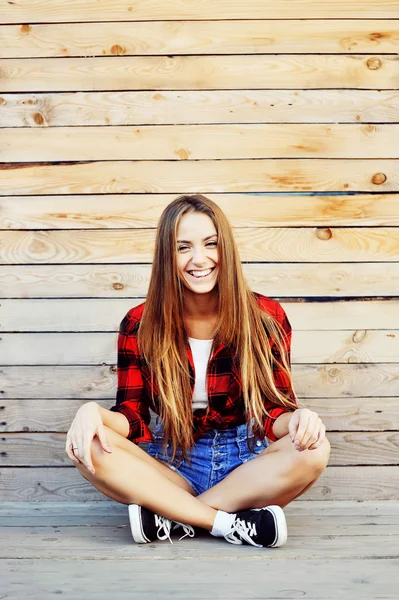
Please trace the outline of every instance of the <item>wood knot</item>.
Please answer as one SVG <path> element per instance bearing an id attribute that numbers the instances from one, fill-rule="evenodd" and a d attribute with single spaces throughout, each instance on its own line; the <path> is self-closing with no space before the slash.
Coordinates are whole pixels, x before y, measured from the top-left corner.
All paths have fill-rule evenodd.
<path id="1" fill-rule="evenodd" d="M 330 228 L 317 228 L 316 233 L 317 238 L 321 240 L 328 240 L 332 238 L 332 232 Z"/>
<path id="2" fill-rule="evenodd" d="M 383 173 L 377 173 L 373 175 L 372 179 L 372 183 L 378 185 L 380 185 L 384 183 L 387 179 L 386 175 Z"/>
<path id="3" fill-rule="evenodd" d="M 43 125 L 45 121 L 45 120 L 42 114 L 40 113 L 35 113 L 33 116 L 33 118 L 36 124 L 39 125 Z"/>
<path id="4" fill-rule="evenodd" d="M 109 369 L 111 373 L 116 373 L 117 371 L 117 367 L 115 365 L 111 365 Z"/>
<path id="5" fill-rule="evenodd" d="M 365 338 L 367 334 L 367 330 L 358 330 L 353 334 L 352 339 L 353 343 L 358 343 L 362 342 Z"/>
<path id="6" fill-rule="evenodd" d="M 125 53 L 125 49 L 121 46 L 117 44 L 116 44 L 111 47 L 111 54 L 116 55 L 120 55 Z"/>
<path id="7" fill-rule="evenodd" d="M 376 58 L 369 58 L 366 63 L 367 67 L 371 70 L 376 70 L 382 67 L 382 62 L 380 59 Z"/>
<path id="8" fill-rule="evenodd" d="M 120 290 L 124 289 L 124 288 L 123 284 L 116 282 L 117 283 L 113 283 L 113 288 L 116 290 Z"/>
<path id="9" fill-rule="evenodd" d="M 374 33 L 370 33 L 369 35 L 369 39 L 372 41 L 376 40 L 381 39 L 384 37 L 383 34 L 379 33 L 380 32 L 376 32 Z"/>
<path id="10" fill-rule="evenodd" d="M 27 24 L 23 24 L 21 27 L 21 32 L 25 34 L 30 32 L 31 30 L 31 26 Z"/>
<path id="11" fill-rule="evenodd" d="M 0 97 L 0 105 L 2 105 L 6 103 L 6 100 L 4 98 Z"/>
<path id="12" fill-rule="evenodd" d="M 182 161 L 183 160 L 188 160 L 189 156 L 189 154 L 188 150 L 184 149 L 180 149 L 176 151 L 176 153 Z"/>

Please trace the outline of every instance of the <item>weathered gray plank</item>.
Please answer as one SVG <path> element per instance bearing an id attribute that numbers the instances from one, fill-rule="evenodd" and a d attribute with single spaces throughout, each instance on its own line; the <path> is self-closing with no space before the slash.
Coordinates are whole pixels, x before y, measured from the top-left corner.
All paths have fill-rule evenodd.
<path id="1" fill-rule="evenodd" d="M 399 398 L 391 397 L 356 397 L 332 398 L 322 397 L 320 398 L 300 398 L 301 402 L 318 413 L 329 431 L 372 431 L 399 430 Z M 77 411 L 88 400 L 82 399 L 64 399 L 60 398 L 53 401 L 49 398 L 31 399 L 17 399 L 2 399 L 0 403 L 0 432 L 34 432 L 45 431 L 58 432 L 67 431 Z M 99 404 L 105 408 L 109 408 L 113 402 L 109 400 L 98 400 Z"/>
<path id="2" fill-rule="evenodd" d="M 313 537 L 317 528 L 317 535 L 330 535 L 333 528 L 335 536 L 362 535 L 389 535 L 399 528 L 399 505 L 398 501 L 374 502 L 359 502 L 331 501 L 315 502 L 296 500 L 283 509 L 286 515 L 290 536 Z M 126 525 L 128 521 L 128 513 L 125 505 L 113 501 L 105 502 L 69 502 L 57 503 L 49 502 L 35 503 L 27 502 L 3 503 L 0 507 L 0 527 L 27 527 L 54 528 L 85 525 L 85 527 L 100 526 L 106 528 Z"/>
<path id="3" fill-rule="evenodd" d="M 0 366 L 0 398 L 69 398 L 95 400 L 108 398 L 114 400 L 116 392 L 116 365 L 68 366 L 48 366 Z M 399 364 L 310 364 L 306 365 L 292 364 L 294 388 L 298 398 L 343 397 L 360 397 L 364 396 L 377 397 L 386 396 L 399 397 Z"/>
<path id="4" fill-rule="evenodd" d="M 109 600 L 110 596 L 121 600 L 130 600 L 134 597 L 151 600 L 164 600 L 167 596 L 180 600 L 263 600 L 291 600 L 295 598 L 305 598 L 309 600 L 349 600 L 397 600 L 397 574 L 399 563 L 398 559 L 322 559 L 284 558 L 283 566 L 276 559 L 278 554 L 267 551 L 261 559 L 252 556 L 252 560 L 216 559 L 203 559 L 199 562 L 166 559 L 162 560 L 152 559 L 136 561 L 126 556 L 126 560 L 108 555 L 106 563 L 98 560 L 83 560 L 43 558 L 39 560 L 0 560 L 0 575 L 4 597 L 10 600 L 21 600 L 22 596 L 33 600 L 42 600 L 61 593 L 70 600 Z M 220 542 L 215 545 L 220 549 Z"/>
<path id="5" fill-rule="evenodd" d="M 3 466 L 0 470 L 0 485 L 3 501 L 14 502 L 31 500 L 35 502 L 48 501 L 60 502 L 73 500 L 78 501 L 104 501 L 109 500 L 84 479 L 74 467 L 52 467 L 34 468 L 24 467 L 16 468 Z M 398 500 L 399 466 L 379 466 L 335 467 L 329 466 L 312 488 L 304 495 L 302 499 L 311 500 Z"/>
<path id="6" fill-rule="evenodd" d="M 395 431 L 367 432 L 326 432 L 331 445 L 331 453 L 329 463 L 332 466 L 380 465 L 394 465 L 398 464 L 399 438 L 399 432 Z M 0 467 L 55 467 L 70 466 L 71 462 L 65 451 L 66 433 L 46 432 L 26 432 L 22 433 L 3 433 L 0 439 Z"/>
<path id="7" fill-rule="evenodd" d="M 204 559 L 261 560 L 266 557 L 270 560 L 279 560 L 287 558 L 317 559 L 324 558 L 399 558 L 399 534 L 397 529 L 391 528 L 392 534 L 381 535 L 376 531 L 367 535 L 337 535 L 336 529 L 331 522 L 329 534 L 319 535 L 316 530 L 317 524 L 313 523 L 314 530 L 308 544 L 304 543 L 303 536 L 290 536 L 286 545 L 278 549 L 255 548 L 251 546 L 232 546 L 222 539 L 217 539 L 205 533 L 178 543 L 179 534 L 175 533 L 173 537 L 176 542 L 162 541 L 152 544 L 138 545 L 133 542 L 129 524 L 106 527 L 102 526 L 78 527 L 69 526 L 64 532 L 62 526 L 54 526 L 50 532 L 47 528 L 35 527 L 6 527 L 7 539 L 0 551 L 0 559 L 40 559 L 44 558 L 69 559 L 73 555 L 76 559 L 91 560 L 108 559 L 111 553 L 115 559 L 140 561 L 148 559 L 155 560 L 195 561 Z"/>

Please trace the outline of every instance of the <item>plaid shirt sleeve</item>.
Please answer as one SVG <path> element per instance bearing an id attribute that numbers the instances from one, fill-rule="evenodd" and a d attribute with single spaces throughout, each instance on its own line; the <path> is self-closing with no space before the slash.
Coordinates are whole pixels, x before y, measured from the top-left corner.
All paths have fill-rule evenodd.
<path id="1" fill-rule="evenodd" d="M 286 407 L 277 406 L 273 403 L 265 402 L 265 406 L 270 416 L 265 416 L 264 427 L 266 437 L 272 441 L 278 440 L 273 432 L 273 425 L 275 420 L 282 414 L 293 411 Z M 285 349 L 285 355 L 289 366 L 291 369 L 291 350 L 292 328 L 286 313 L 281 305 L 277 303 L 277 318 L 285 333 L 284 343 Z M 290 399 L 297 405 L 297 399 L 293 390 L 289 383 L 287 375 L 274 363 L 274 375 L 276 387 L 284 393 L 288 395 Z M 272 343 L 271 346 L 274 357 L 281 362 L 281 356 L 277 349 L 276 345 Z"/>
<path id="2" fill-rule="evenodd" d="M 117 385 L 116 404 L 110 410 L 115 412 L 119 412 L 125 415 L 129 423 L 129 430 L 128 439 L 136 443 L 141 442 L 148 442 L 152 441 L 152 435 L 148 426 L 151 419 L 149 408 L 149 403 L 145 393 L 137 344 L 137 335 L 132 329 L 132 324 L 135 320 L 132 314 L 133 308 L 125 317 L 121 323 L 118 335 Z"/>

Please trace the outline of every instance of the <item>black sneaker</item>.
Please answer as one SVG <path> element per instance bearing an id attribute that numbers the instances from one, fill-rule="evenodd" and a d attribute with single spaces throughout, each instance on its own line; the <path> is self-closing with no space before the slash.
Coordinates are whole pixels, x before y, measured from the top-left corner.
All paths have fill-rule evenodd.
<path id="1" fill-rule="evenodd" d="M 156 539 L 163 540 L 169 539 L 170 542 L 173 543 L 170 537 L 172 526 L 175 522 L 174 528 L 178 526 L 183 528 L 185 534 L 181 539 L 187 536 L 194 537 L 194 531 L 191 526 L 181 523 L 172 521 L 156 514 L 150 510 L 136 504 L 132 504 L 128 506 L 130 525 L 133 538 L 136 543 L 146 543 L 155 541 Z"/>
<path id="2" fill-rule="evenodd" d="M 287 528 L 285 516 L 283 510 L 277 504 L 259 509 L 254 509 L 237 512 L 236 517 L 230 530 L 224 537 L 229 542 L 233 544 L 242 544 L 244 543 L 259 547 L 276 547 L 284 545 L 287 539 Z"/>

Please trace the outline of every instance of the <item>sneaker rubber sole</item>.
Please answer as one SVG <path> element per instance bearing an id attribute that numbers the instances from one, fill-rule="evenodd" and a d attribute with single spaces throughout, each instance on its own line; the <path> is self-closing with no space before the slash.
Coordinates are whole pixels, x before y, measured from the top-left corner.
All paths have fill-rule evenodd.
<path id="1" fill-rule="evenodd" d="M 268 510 L 273 516 L 275 523 L 276 530 L 277 536 L 275 540 L 269 547 L 277 547 L 282 546 L 286 543 L 287 539 L 287 527 L 286 518 L 282 508 L 277 505 L 273 505 L 266 507 L 262 510 Z"/>
<path id="2" fill-rule="evenodd" d="M 132 536 L 135 542 L 141 544 L 149 542 L 144 533 L 142 528 L 141 509 L 140 505 L 132 504 L 128 506 L 128 510 L 130 525 Z"/>

